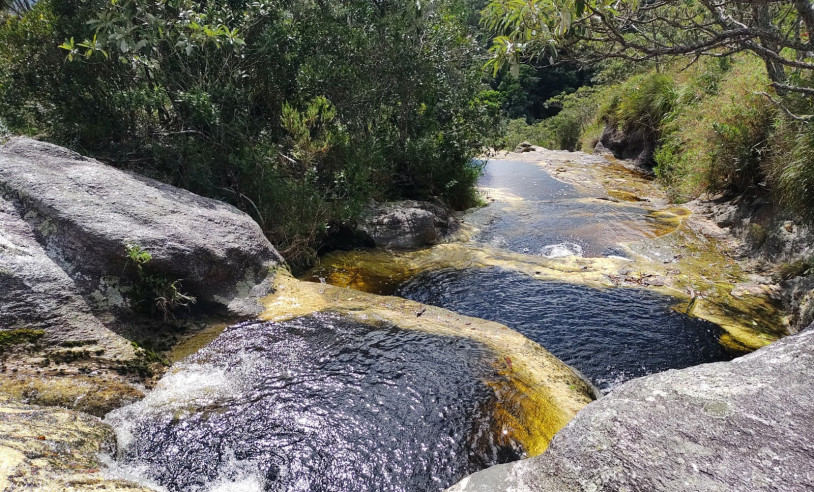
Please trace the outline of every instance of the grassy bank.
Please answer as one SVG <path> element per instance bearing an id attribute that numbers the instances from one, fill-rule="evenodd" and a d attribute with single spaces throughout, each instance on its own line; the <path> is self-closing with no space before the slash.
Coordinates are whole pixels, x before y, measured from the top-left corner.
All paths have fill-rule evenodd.
<path id="1" fill-rule="evenodd" d="M 705 194 L 767 192 L 778 204 L 810 220 L 814 213 L 814 123 L 793 118 L 766 96 L 771 92 L 763 61 L 752 56 L 740 55 L 732 58 L 708 59 L 687 65 L 690 60 L 679 60 L 657 69 L 651 66 L 631 66 L 632 75 L 621 78 L 610 78 L 550 102 L 562 108 L 559 114 L 531 125 L 512 120 L 502 143 L 507 149 L 524 140 L 550 148 L 592 151 L 606 128 L 653 143 L 656 150 L 651 163 L 656 174 L 666 186 L 672 199 L 679 204 Z M 792 109 L 798 114 L 811 110 L 811 104 L 803 98 L 791 99 Z"/>

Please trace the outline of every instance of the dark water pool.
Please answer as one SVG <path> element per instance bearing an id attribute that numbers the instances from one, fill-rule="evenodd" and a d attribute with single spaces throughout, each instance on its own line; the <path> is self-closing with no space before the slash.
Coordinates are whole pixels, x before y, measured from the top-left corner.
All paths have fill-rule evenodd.
<path id="1" fill-rule="evenodd" d="M 117 431 L 121 448 L 118 466 L 121 475 L 159 485 L 169 491 L 420 491 L 443 490 L 466 475 L 496 463 L 518 459 L 520 451 L 511 444 L 495 445 L 496 430 L 490 410 L 496 395 L 482 380 L 495 377 L 488 348 L 466 339 L 436 336 L 389 327 L 373 327 L 330 315 L 315 315 L 283 323 L 250 323 L 233 326 L 200 352 L 176 366 L 144 400 L 111 413 L 106 419 Z"/>
<path id="2" fill-rule="evenodd" d="M 400 288 L 397 295 L 417 301 L 442 307 L 471 316 L 488 319 L 505 324 L 545 347 L 556 356 L 584 373 L 594 384 L 604 391 L 629 379 L 673 368 L 683 368 L 707 362 L 728 360 L 732 358 L 717 341 L 722 331 L 717 325 L 683 315 L 669 308 L 674 299 L 644 290 L 619 288 L 602 290 L 572 284 L 540 281 L 526 275 L 497 268 L 465 270 L 445 269 L 420 275 Z"/>

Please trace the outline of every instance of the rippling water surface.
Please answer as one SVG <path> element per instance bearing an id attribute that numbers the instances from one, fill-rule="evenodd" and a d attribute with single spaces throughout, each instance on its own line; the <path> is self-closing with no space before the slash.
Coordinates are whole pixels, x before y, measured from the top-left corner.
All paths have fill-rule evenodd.
<path id="1" fill-rule="evenodd" d="M 664 217 L 654 216 L 637 202 L 621 202 L 604 196 L 592 196 L 578 191 L 574 186 L 558 181 L 538 165 L 530 162 L 495 160 L 488 163 L 479 184 L 487 190 L 487 195 L 496 194 L 502 197 L 487 207 L 470 213 L 466 219 L 477 224 L 481 230 L 475 237 L 475 241 L 520 253 L 549 256 L 550 247 L 565 245 L 570 252 L 579 256 L 605 256 L 618 255 L 617 243 L 639 240 L 660 235 L 671 229 Z"/>
<path id="2" fill-rule="evenodd" d="M 156 484 L 170 491 L 238 490 L 303 491 L 419 491 L 444 489 L 467 474 L 493 464 L 518 459 L 519 449 L 494 444 L 495 425 L 489 410 L 496 396 L 483 381 L 495 377 L 488 349 L 473 341 L 402 330 L 392 327 L 373 327 L 327 315 L 314 315 L 283 323 L 248 323 L 231 327 L 200 352 L 175 366 L 144 400 L 110 413 L 106 419 L 118 432 L 120 451 L 117 475 Z"/>
<path id="3" fill-rule="evenodd" d="M 408 282 L 397 293 L 403 297 L 453 310 L 460 313 L 503 323 L 542 345 L 559 358 L 581 371 L 604 392 L 629 379 L 669 369 L 687 367 L 703 363 L 732 359 L 717 341 L 723 330 L 713 324 L 686 316 L 669 309 L 674 299 L 644 290 L 618 288 L 603 290 L 565 283 L 540 281 L 526 275 L 497 268 L 465 270 L 446 269 L 423 274 Z"/>

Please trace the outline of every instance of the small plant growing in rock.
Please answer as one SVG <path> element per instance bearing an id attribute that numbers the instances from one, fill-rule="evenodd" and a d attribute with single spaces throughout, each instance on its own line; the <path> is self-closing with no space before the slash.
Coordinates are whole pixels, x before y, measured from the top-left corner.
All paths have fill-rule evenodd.
<path id="1" fill-rule="evenodd" d="M 145 270 L 145 266 L 152 260 L 152 255 L 140 246 L 129 244 L 125 247 L 127 251 L 128 265 L 132 264 L 135 270 L 135 280 L 132 299 L 136 307 L 145 307 L 150 306 L 162 314 L 165 320 L 172 316 L 174 311 L 180 307 L 188 307 L 196 302 L 196 297 L 183 293 L 180 288 L 181 279 L 172 281 L 162 276 L 149 273 Z"/>

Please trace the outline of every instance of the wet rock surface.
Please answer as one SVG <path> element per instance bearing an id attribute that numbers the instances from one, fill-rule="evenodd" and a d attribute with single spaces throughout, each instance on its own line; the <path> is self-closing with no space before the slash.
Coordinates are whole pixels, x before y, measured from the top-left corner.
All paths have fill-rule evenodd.
<path id="1" fill-rule="evenodd" d="M 458 221 L 448 209 L 442 206 L 429 202 L 410 200 L 382 203 L 372 203 L 362 213 L 358 227 L 361 232 L 368 236 L 376 247 L 402 249 L 416 248 L 437 243 L 445 236 L 455 231 L 459 225 Z"/>
<path id="2" fill-rule="evenodd" d="M 705 200 L 699 199 L 688 204 L 692 209 L 708 216 L 720 227 L 739 240 L 735 248 L 739 257 L 754 265 L 753 269 L 760 273 L 764 284 L 771 284 L 775 291 L 773 295 L 788 314 L 789 332 L 796 333 L 814 320 L 814 231 L 810 225 L 773 204 L 772 198 L 758 192 L 735 197 L 720 196 Z"/>
<path id="3" fill-rule="evenodd" d="M 809 331 L 789 337 L 731 362 L 709 364 L 650 376 L 626 383 L 609 395 L 589 405 L 554 438 L 548 450 L 541 456 L 480 472 L 462 481 L 449 491 L 466 492 L 503 490 L 526 491 L 675 490 L 720 491 L 743 490 L 810 490 L 814 487 L 814 437 L 811 433 L 811 423 L 814 419 L 814 401 L 810 397 L 814 388 L 814 332 Z"/>
<path id="4" fill-rule="evenodd" d="M 126 245 L 131 244 L 142 248 L 152 254 L 151 269 L 171 280 L 181 279 L 183 289 L 203 302 L 224 306 L 236 314 L 246 315 L 259 313 L 258 298 L 269 292 L 268 270 L 281 263 L 280 257 L 251 218 L 231 206 L 146 178 L 124 172 L 57 146 L 25 138 L 14 138 L 0 148 L 0 189 L 5 200 L 13 204 L 17 215 L 28 223 L 45 252 L 74 282 L 78 291 L 96 308 L 108 309 L 119 307 L 122 302 L 122 273 L 126 265 Z"/>
<path id="5" fill-rule="evenodd" d="M 95 490 L 145 492 L 151 490 L 127 481 L 106 479 L 101 472 L 102 465 L 97 454 L 104 452 L 113 454 L 117 446 L 112 429 L 96 418 L 76 412 L 60 409 L 31 406 L 3 400 L 0 404 L 0 490 L 6 491 L 23 490 L 54 491 L 91 491 Z"/>

